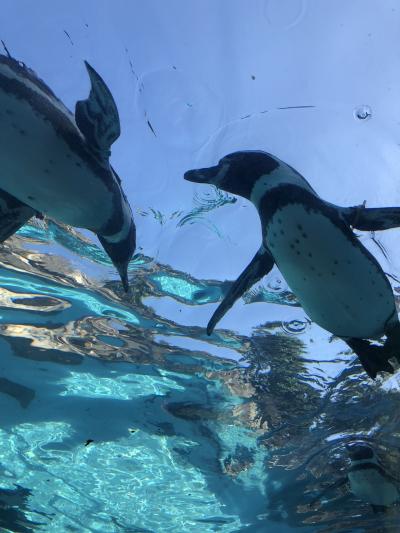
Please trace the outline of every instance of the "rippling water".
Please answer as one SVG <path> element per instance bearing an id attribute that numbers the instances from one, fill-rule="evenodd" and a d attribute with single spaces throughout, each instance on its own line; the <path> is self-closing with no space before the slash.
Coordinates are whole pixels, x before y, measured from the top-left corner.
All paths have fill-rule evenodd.
<path id="1" fill-rule="evenodd" d="M 344 444 L 361 436 L 373 444 L 389 472 L 396 473 L 400 453 L 398 376 L 370 381 L 345 345 L 305 319 L 290 319 L 290 309 L 301 310 L 279 274 L 273 274 L 243 299 L 246 306 L 259 302 L 271 311 L 264 316 L 278 316 L 281 308 L 289 319 L 260 323 L 248 337 L 220 328 L 209 339 L 195 313 L 201 306 L 221 300 L 230 283 L 195 278 L 139 254 L 131 264 L 132 292 L 126 297 L 118 280 L 108 281 L 113 270 L 103 252 L 85 236 L 50 221 L 34 221 L 2 246 L 0 278 L 1 410 L 0 451 L 1 455 L 0 526 L 6 531 L 190 532 L 284 531 L 328 532 L 399 531 L 399 513 L 395 506 L 383 515 L 374 515 L 369 505 L 356 499 L 345 486 L 325 492 L 322 498 L 311 504 L 322 490 L 347 473 L 349 465 Z M 199 201 L 193 213 L 177 217 L 177 225 L 194 219 L 223 200 L 217 196 L 212 204 Z"/>

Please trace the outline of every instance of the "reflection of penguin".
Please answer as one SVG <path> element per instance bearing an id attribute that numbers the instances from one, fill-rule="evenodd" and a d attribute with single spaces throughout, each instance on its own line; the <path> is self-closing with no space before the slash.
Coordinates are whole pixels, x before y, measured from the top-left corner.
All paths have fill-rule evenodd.
<path id="1" fill-rule="evenodd" d="M 385 472 L 378 460 L 374 451 L 370 445 L 363 441 L 356 441 L 350 443 L 346 446 L 352 463 L 348 472 L 348 478 L 352 493 L 358 498 L 371 504 L 375 512 L 382 510 L 399 500 L 398 481 Z"/>
<path id="2" fill-rule="evenodd" d="M 120 274 L 124 288 L 128 289 L 127 267 L 135 249 L 135 229 L 130 206 L 122 189 L 120 179 L 109 163 L 110 147 L 120 134 L 119 116 L 113 97 L 102 79 L 90 65 L 86 64 L 91 83 L 91 90 L 87 100 L 77 102 L 74 117 L 42 80 L 23 64 L 9 57 L 0 54 L 0 243 L 16 231 L 34 214 L 43 213 L 68 225 L 86 228 L 96 233 L 101 243 Z"/>
<path id="3" fill-rule="evenodd" d="M 207 333 L 211 333 L 218 322 L 241 295 L 271 270 L 275 263 L 305 310 L 313 321 L 344 340 L 357 355 L 369 376 L 375 378 L 379 370 L 394 372 L 388 359 L 393 356 L 400 357 L 400 328 L 391 287 L 377 260 L 366 250 L 353 233 L 352 228 L 364 230 L 381 230 L 400 226 L 400 208 L 367 209 L 363 206 L 345 208 L 333 205 L 321 199 L 303 177 L 291 167 L 270 154 L 256 151 L 245 151 L 231 154 L 221 159 L 217 166 L 185 172 L 185 179 L 192 182 L 212 184 L 227 192 L 240 195 L 252 201 L 259 213 L 262 226 L 262 244 L 256 255 L 234 283 L 208 324 Z M 372 345 L 367 339 L 379 339 L 384 335 L 388 336 L 384 347 Z"/>
<path id="4" fill-rule="evenodd" d="M 355 497 L 370 504 L 374 512 L 382 512 L 400 500 L 399 481 L 388 474 L 381 465 L 372 447 L 367 443 L 363 441 L 355 441 L 346 445 L 351 464 L 347 476 L 339 479 L 332 485 L 327 487 L 312 501 L 310 505 L 321 499 L 324 494 L 333 489 L 348 483 L 351 491 Z"/>

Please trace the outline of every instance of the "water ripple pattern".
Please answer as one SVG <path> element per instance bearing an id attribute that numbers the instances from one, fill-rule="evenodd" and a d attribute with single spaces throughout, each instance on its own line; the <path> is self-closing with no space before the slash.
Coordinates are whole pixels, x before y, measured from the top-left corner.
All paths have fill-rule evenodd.
<path id="1" fill-rule="evenodd" d="M 306 10 L 306 0 L 265 0 L 265 15 L 268 22 L 271 26 L 281 29 L 288 29 L 298 24 L 301 20 Z"/>
<path id="2" fill-rule="evenodd" d="M 198 222 L 202 222 L 215 232 L 220 237 L 222 236 L 220 229 L 207 218 L 204 215 L 220 207 L 227 205 L 236 203 L 237 199 L 221 190 L 216 187 L 213 187 L 209 190 L 202 193 L 195 192 L 193 201 L 194 203 L 194 208 L 180 219 L 177 225 L 181 227 L 187 224 L 193 224 Z"/>
<path id="3" fill-rule="evenodd" d="M 96 245 L 71 229 L 42 223 L 28 226 L 2 250 L 0 274 L 0 341 L 2 352 L 0 395 L 3 415 L 0 439 L 2 475 L 0 499 L 9 513 L 6 528 L 17 531 L 142 531 L 157 531 L 161 520 L 164 531 L 237 531 L 256 524 L 272 529 L 284 520 L 292 528 L 328 525 L 334 518 L 337 532 L 354 526 L 353 501 L 350 496 L 336 509 L 337 490 L 311 505 L 328 480 L 346 472 L 349 466 L 345 444 L 355 438 L 367 438 L 377 449 L 388 471 L 394 471 L 400 444 L 396 431 L 399 384 L 397 375 L 371 383 L 345 345 L 299 315 L 298 305 L 279 274 L 271 274 L 257 290 L 244 295 L 245 309 L 265 305 L 264 320 L 248 334 L 220 328 L 209 338 L 200 319 L 188 324 L 182 309 L 195 311 L 205 304 L 220 302 L 233 282 L 199 279 L 143 256 L 136 260 L 130 274 L 136 278 L 129 296 L 124 295 L 119 281 L 105 280 L 89 266 L 107 270 L 108 265 L 98 258 Z M 52 238 L 71 255 L 62 257 L 46 252 Z M 74 266 L 74 256 L 88 263 L 85 276 Z M 10 498 L 18 502 L 18 512 L 9 505 Z M 215 197 L 205 206 L 215 206 Z M 169 301 L 168 313 L 162 304 Z M 357 418 L 356 433 L 351 427 Z"/>
<path id="4" fill-rule="evenodd" d="M 172 65 L 170 69 L 160 69 L 146 74 L 139 80 L 136 100 L 137 108 L 142 115 L 155 139 L 167 146 L 177 149 L 194 151 L 200 148 L 210 136 L 221 124 L 223 113 L 222 105 L 218 97 L 205 83 L 200 81 L 196 82 Z"/>

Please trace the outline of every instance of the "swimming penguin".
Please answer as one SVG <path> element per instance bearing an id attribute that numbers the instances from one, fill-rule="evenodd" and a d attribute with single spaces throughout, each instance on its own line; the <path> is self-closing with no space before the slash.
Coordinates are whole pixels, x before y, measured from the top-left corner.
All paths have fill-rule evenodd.
<path id="1" fill-rule="evenodd" d="M 23 64 L 8 56 L 0 55 L 0 243 L 5 240 L 36 214 L 44 214 L 68 225 L 89 229 L 95 233 L 118 271 L 125 291 L 129 288 L 127 270 L 128 264 L 134 252 L 136 243 L 136 231 L 130 206 L 122 188 L 120 179 L 110 164 L 109 160 L 111 144 L 121 135 L 118 111 L 112 96 L 104 81 L 89 64 L 85 62 L 91 83 L 91 89 L 88 99 L 76 102 L 75 117 L 35 73 Z"/>
<path id="2" fill-rule="evenodd" d="M 374 512 L 384 512 L 391 506 L 400 500 L 399 481 L 385 471 L 374 450 L 367 442 L 360 440 L 350 442 L 346 446 L 349 455 L 350 465 L 346 476 L 340 478 L 333 484 L 325 488 L 310 504 L 311 507 L 317 500 L 318 502 L 324 494 L 333 489 L 348 483 L 351 491 L 355 497 L 370 504 Z"/>
<path id="3" fill-rule="evenodd" d="M 380 370 L 393 373 L 393 368 L 388 359 L 393 356 L 400 358 L 400 328 L 391 285 L 376 259 L 359 241 L 352 229 L 377 231 L 400 226 L 400 208 L 339 207 L 321 199 L 307 181 L 294 169 L 273 155 L 259 151 L 239 151 L 223 157 L 216 166 L 185 172 L 185 179 L 192 182 L 212 184 L 225 191 L 242 196 L 252 202 L 258 210 L 262 227 L 262 244 L 252 260 L 234 283 L 208 323 L 207 332 L 209 336 L 218 322 L 240 296 L 272 269 L 275 263 L 308 316 L 323 328 L 343 339 L 358 356 L 365 370 L 374 379 Z M 381 339 L 385 334 L 387 338 L 383 347 L 371 344 L 368 339 Z"/>

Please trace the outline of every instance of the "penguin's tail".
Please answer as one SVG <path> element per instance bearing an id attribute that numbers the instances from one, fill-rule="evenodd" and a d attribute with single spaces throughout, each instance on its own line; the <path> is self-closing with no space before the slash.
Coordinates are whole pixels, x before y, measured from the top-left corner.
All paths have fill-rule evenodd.
<path id="1" fill-rule="evenodd" d="M 387 340 L 384 346 L 379 346 L 371 344 L 368 340 L 355 338 L 345 339 L 345 341 L 352 350 L 358 357 L 362 365 L 368 376 L 375 380 L 378 372 L 383 371 L 392 374 L 394 373 L 394 369 L 392 365 L 389 361 L 390 358 L 395 356 L 392 345 Z M 400 346 L 399 344 L 398 356 L 396 356 L 399 361 L 400 351 Z"/>

